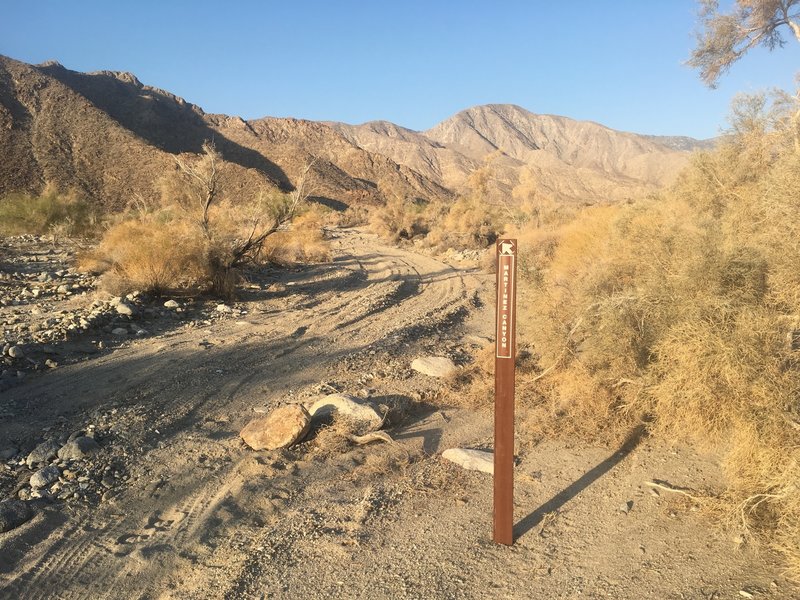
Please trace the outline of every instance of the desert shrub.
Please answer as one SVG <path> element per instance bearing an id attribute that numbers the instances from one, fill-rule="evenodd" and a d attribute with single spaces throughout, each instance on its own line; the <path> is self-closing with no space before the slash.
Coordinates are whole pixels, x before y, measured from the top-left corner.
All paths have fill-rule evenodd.
<path id="1" fill-rule="evenodd" d="M 199 291 L 205 287 L 211 274 L 207 260 L 208 248 L 196 228 L 189 223 L 172 220 L 149 219 L 125 221 L 113 226 L 106 232 L 97 248 L 82 258 L 79 264 L 83 269 L 103 273 L 100 286 L 111 293 L 122 294 L 135 290 L 148 291 L 157 294 L 190 290 Z"/>
<path id="2" fill-rule="evenodd" d="M 340 213 L 335 213 L 336 217 L 332 219 L 332 225 L 339 227 L 345 228 L 361 226 L 369 224 L 370 220 L 370 211 L 368 207 L 360 205 L 350 205 L 347 209 Z"/>
<path id="3" fill-rule="evenodd" d="M 306 177 L 314 163 L 308 163 L 292 193 L 284 193 L 266 185 L 255 198 L 234 198 L 225 194 L 225 163 L 212 144 L 205 143 L 203 155 L 188 159 L 176 157 L 176 170 L 161 181 L 162 199 L 160 204 L 138 204 L 108 229 L 97 249 L 82 260 L 85 268 L 104 272 L 105 287 L 119 290 L 132 288 L 159 293 L 166 291 L 208 291 L 226 299 L 233 299 L 242 268 L 266 261 L 265 244 L 274 234 L 280 237 L 271 244 L 270 253 L 280 252 L 280 240 L 294 245 L 283 253 L 295 260 L 321 260 L 327 258 L 327 249 L 321 237 L 321 222 L 308 219 L 300 226 L 305 238 L 280 235 L 288 226 L 309 195 Z"/>
<path id="4" fill-rule="evenodd" d="M 37 196 L 21 193 L 14 193 L 0 199 L 0 233 L 7 235 L 17 235 L 26 233 L 39 234 L 51 233 L 55 235 L 74 236 L 90 235 L 94 230 L 98 221 L 98 214 L 94 207 L 74 193 L 60 194 L 54 187 L 48 186 L 42 194 Z"/>
<path id="5" fill-rule="evenodd" d="M 371 230 L 386 240 L 396 242 L 402 239 L 411 239 L 417 236 L 426 234 L 429 229 L 426 212 L 426 204 L 412 200 L 408 200 L 398 196 L 388 199 L 385 205 L 373 210 L 369 221 Z"/>
<path id="6" fill-rule="evenodd" d="M 520 419 L 530 436 L 576 434 L 603 439 L 618 439 L 633 425 L 645 419 L 653 434 L 721 452 L 728 485 L 723 497 L 739 525 L 752 534 L 758 532 L 786 554 L 792 574 L 800 577 L 800 450 L 796 441 L 800 424 L 800 249 L 796 216 L 800 207 L 800 157 L 785 114 L 758 98 L 738 101 L 732 134 L 715 150 L 698 154 L 675 186 L 660 196 L 624 205 L 588 208 L 567 221 L 536 227 L 530 222 L 519 230 L 521 276 L 518 329 L 523 343 L 530 342 L 538 358 L 538 369 L 518 377 L 519 396 L 526 407 Z"/>
<path id="7" fill-rule="evenodd" d="M 330 243 L 325 239 L 324 232 L 325 216 L 319 211 L 311 210 L 295 218 L 287 231 L 278 232 L 266 240 L 263 252 L 264 260 L 278 265 L 289 265 L 301 263 L 310 263 L 329 262 L 331 258 L 331 250 Z"/>

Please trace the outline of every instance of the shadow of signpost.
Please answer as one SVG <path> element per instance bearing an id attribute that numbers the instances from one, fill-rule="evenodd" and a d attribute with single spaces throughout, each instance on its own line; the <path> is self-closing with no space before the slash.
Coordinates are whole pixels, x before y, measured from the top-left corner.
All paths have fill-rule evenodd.
<path id="1" fill-rule="evenodd" d="M 632 430 L 619 449 L 613 454 L 594 467 L 566 488 L 559 492 L 516 524 L 514 528 L 514 539 L 518 538 L 524 535 L 541 522 L 544 516 L 557 510 L 587 488 L 593 483 L 612 469 L 633 451 L 646 435 L 645 425 L 641 424 Z"/>

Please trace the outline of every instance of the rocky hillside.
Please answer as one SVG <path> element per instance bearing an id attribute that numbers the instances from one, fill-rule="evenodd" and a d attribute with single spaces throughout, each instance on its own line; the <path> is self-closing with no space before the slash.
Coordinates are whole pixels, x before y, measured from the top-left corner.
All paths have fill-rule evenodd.
<path id="1" fill-rule="evenodd" d="M 88 74 L 72 71 L 55 62 L 32 66 L 0 55 L 0 144 L 4 159 L 0 164 L 0 196 L 17 189 L 38 193 L 50 182 L 63 190 L 71 189 L 113 208 L 126 205 L 133 197 L 157 197 L 161 177 L 175 168 L 174 155 L 200 152 L 204 140 L 212 139 L 228 163 L 228 187 L 230 194 L 250 194 L 265 183 L 289 190 L 306 165 L 313 161 L 315 192 L 321 202 L 340 209 L 355 203 L 377 204 L 390 196 L 447 200 L 462 190 L 470 173 L 490 161 L 492 171 L 490 190 L 495 198 L 508 197 L 526 170 L 538 189 L 556 199 L 589 203 L 635 197 L 669 183 L 685 163 L 691 150 L 704 144 L 690 138 L 645 136 L 615 131 L 597 124 L 548 115 L 537 115 L 514 105 L 486 105 L 464 110 L 425 132 L 416 132 L 381 120 L 357 126 L 279 118 L 251 119 L 204 113 L 202 109 L 166 91 L 144 85 L 131 73 L 103 71 Z"/>
<path id="2" fill-rule="evenodd" d="M 462 111 L 425 132 L 415 132 L 382 122 L 374 122 L 356 126 L 337 124 L 333 125 L 351 140 L 368 150 L 381 153 L 451 187 L 457 188 L 463 184 L 469 172 L 491 156 L 497 190 L 506 193 L 517 184 L 522 169 L 530 169 L 540 189 L 558 198 L 591 202 L 619 199 L 650 191 L 672 181 L 692 150 L 709 144 L 688 138 L 646 136 L 616 131 L 595 123 L 548 115 L 537 115 L 515 105 L 485 105 Z"/>
<path id="3" fill-rule="evenodd" d="M 236 117 L 209 114 L 169 92 L 141 84 L 131 73 L 102 71 L 86 74 L 69 70 L 57 63 L 31 65 L 0 56 L 0 145 L 5 159 L 0 163 L 0 195 L 19 190 L 38 192 L 49 182 L 61 189 L 76 189 L 86 196 L 113 207 L 123 206 L 135 195 L 156 196 L 160 177 L 175 168 L 173 155 L 199 152 L 204 141 L 212 139 L 228 163 L 228 179 L 231 193 L 249 193 L 265 183 L 289 190 L 303 168 L 314 159 L 315 193 L 341 207 L 356 202 L 380 203 L 387 192 L 428 199 L 451 197 L 449 190 L 406 167 L 356 146 L 334 130 L 319 123 L 289 119 L 263 119 L 249 122 Z"/>

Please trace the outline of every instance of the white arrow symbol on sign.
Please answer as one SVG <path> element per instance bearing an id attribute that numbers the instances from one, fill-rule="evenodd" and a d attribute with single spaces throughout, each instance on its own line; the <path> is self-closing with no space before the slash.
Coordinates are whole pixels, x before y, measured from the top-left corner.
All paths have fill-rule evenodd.
<path id="1" fill-rule="evenodd" d="M 512 253 L 513 247 L 513 243 L 503 242 L 501 244 L 501 254 L 504 255 L 511 255 Z"/>

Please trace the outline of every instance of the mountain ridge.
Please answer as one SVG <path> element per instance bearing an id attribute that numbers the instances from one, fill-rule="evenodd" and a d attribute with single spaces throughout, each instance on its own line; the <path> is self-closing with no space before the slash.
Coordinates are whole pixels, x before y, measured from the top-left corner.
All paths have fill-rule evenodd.
<path id="1" fill-rule="evenodd" d="M 74 189 L 111 206 L 122 206 L 132 195 L 157 196 L 157 176 L 175 168 L 175 155 L 201 152 L 203 142 L 212 139 L 229 165 L 233 193 L 249 194 L 264 183 L 289 190 L 305 166 L 312 162 L 319 199 L 331 201 L 330 205 L 379 204 L 391 196 L 446 201 L 465 190 L 470 172 L 487 165 L 491 172 L 488 202 L 508 196 L 527 170 L 539 191 L 560 200 L 590 203 L 619 200 L 658 189 L 673 180 L 692 150 L 708 143 L 683 136 L 649 136 L 613 130 L 601 124 L 554 115 L 539 115 L 514 104 L 489 104 L 468 108 L 424 131 L 416 131 L 382 119 L 358 125 L 273 117 L 246 120 L 237 116 L 210 113 L 168 91 L 144 84 L 130 72 L 104 70 L 87 73 L 70 70 L 54 60 L 34 66 L 0 55 L 0 144 L 7 158 L 0 167 L 0 195 L 19 190 L 37 193 L 48 183 Z"/>

